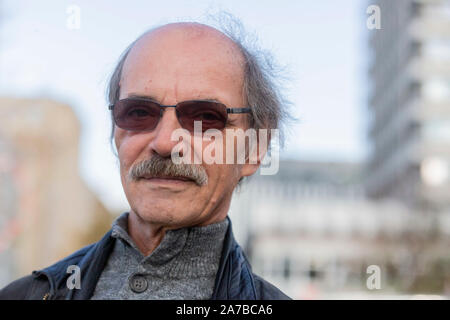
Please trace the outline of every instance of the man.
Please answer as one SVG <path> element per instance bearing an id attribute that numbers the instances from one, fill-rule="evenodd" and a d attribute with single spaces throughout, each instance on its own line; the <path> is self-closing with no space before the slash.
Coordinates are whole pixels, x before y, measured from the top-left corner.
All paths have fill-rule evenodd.
<path id="1" fill-rule="evenodd" d="M 200 137 L 200 148 L 195 139 L 182 141 L 183 150 L 177 150 L 181 139 L 173 139 L 173 133 L 181 128 L 194 137 L 197 120 L 203 127 L 200 132 L 210 129 L 222 132 L 226 129 L 277 128 L 283 112 L 280 100 L 267 72 L 261 67 L 258 59 L 237 41 L 211 27 L 195 23 L 175 23 L 156 28 L 139 37 L 124 53 L 111 78 L 109 89 L 110 106 L 113 122 L 113 137 L 119 160 L 122 184 L 131 210 L 120 216 L 111 229 L 99 242 L 86 247 L 51 266 L 15 281 L 0 292 L 0 299 L 27 299 L 289 299 L 282 292 L 253 273 L 244 253 L 234 239 L 230 220 L 227 216 L 233 191 L 242 179 L 255 173 L 260 165 L 264 150 L 256 162 L 232 163 L 175 163 L 173 156 L 175 149 L 178 156 L 198 156 L 212 143 L 229 153 L 230 145 L 225 146 L 225 139 L 216 138 L 214 142 Z M 245 151 L 248 156 L 248 149 L 231 148 L 237 153 Z"/>

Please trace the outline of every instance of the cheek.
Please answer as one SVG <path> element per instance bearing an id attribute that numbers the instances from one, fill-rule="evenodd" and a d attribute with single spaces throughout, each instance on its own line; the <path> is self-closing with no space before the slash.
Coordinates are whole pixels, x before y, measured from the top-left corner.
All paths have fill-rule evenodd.
<path id="1" fill-rule="evenodd" d="M 221 191 L 234 189 L 240 177 L 240 169 L 241 165 L 225 164 L 215 164 L 211 165 L 206 165 L 204 166 L 207 172 L 209 181 L 207 188 L 213 192 L 220 189 Z"/>
<path id="2" fill-rule="evenodd" d="M 147 143 L 142 135 L 134 134 L 130 134 L 130 133 L 120 129 L 115 131 L 115 141 L 119 159 L 120 163 L 121 170 L 125 170 L 129 168 L 136 160 L 142 152 L 145 147 Z"/>
<path id="3" fill-rule="evenodd" d="M 232 162 L 235 162 L 235 156 L 237 152 L 236 138 L 231 140 L 234 147 L 230 148 L 230 145 L 227 145 L 226 140 L 226 136 L 223 132 L 219 134 L 212 141 L 210 140 L 204 141 L 202 151 L 203 155 L 203 165 L 207 172 L 210 181 L 214 186 L 210 184 L 209 187 L 214 189 L 218 187 L 226 190 L 229 186 L 235 187 L 241 176 L 242 164 L 227 164 L 227 153 L 230 153 Z M 217 163 L 218 159 L 222 159 L 221 164 Z M 209 162 L 204 160 L 209 159 Z M 217 160 L 215 163 L 214 160 Z"/>

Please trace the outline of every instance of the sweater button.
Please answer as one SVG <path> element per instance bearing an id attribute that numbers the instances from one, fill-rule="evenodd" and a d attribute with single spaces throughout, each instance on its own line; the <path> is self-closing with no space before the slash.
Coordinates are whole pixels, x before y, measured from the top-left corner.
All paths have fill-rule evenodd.
<path id="1" fill-rule="evenodd" d="M 129 279 L 129 284 L 132 291 L 136 293 L 140 293 L 144 292 L 147 288 L 148 287 L 148 283 L 146 279 L 143 275 L 137 274 L 133 274 Z"/>

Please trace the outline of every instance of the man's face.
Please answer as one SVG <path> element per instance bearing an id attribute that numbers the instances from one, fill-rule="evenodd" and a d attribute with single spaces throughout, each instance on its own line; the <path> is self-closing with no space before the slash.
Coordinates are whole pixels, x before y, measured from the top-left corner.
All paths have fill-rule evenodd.
<path id="1" fill-rule="evenodd" d="M 180 102 L 189 100 L 214 99 L 220 101 L 228 107 L 243 107 L 244 103 L 242 90 L 243 80 L 242 58 L 239 52 L 229 39 L 213 29 L 203 26 L 188 24 L 177 24 L 163 27 L 141 38 L 129 53 L 122 72 L 120 100 L 131 96 L 143 96 L 150 97 L 162 105 L 175 105 Z M 162 178 L 132 180 L 128 178 L 129 168 L 144 160 L 157 156 L 170 159 L 172 150 L 178 141 L 171 141 L 172 132 L 181 127 L 177 119 L 174 108 L 166 108 L 155 130 L 148 132 L 136 132 L 128 131 L 115 127 L 115 141 L 118 152 L 122 184 L 132 211 L 145 221 L 155 224 L 174 227 L 193 225 L 203 225 L 224 219 L 227 213 L 233 190 L 241 177 L 253 174 L 258 169 L 256 165 L 228 164 L 201 164 L 208 176 L 208 184 L 201 186 L 191 181 Z M 227 128 L 247 128 L 246 115 L 230 114 Z M 198 153 L 194 148 L 192 138 L 192 152 Z M 202 147 L 206 147 L 209 143 L 204 141 Z"/>

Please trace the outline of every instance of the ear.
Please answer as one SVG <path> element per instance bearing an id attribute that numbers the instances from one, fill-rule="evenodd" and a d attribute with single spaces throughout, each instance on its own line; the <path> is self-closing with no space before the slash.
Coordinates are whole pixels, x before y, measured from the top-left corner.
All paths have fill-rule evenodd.
<path id="1" fill-rule="evenodd" d="M 242 165 L 241 172 L 242 177 L 246 176 L 250 176 L 254 174 L 259 168 L 261 164 L 262 160 L 266 154 L 268 150 L 268 146 L 270 145 L 270 137 L 266 137 L 258 136 L 256 145 L 250 145 L 247 151 L 245 164 Z"/>

